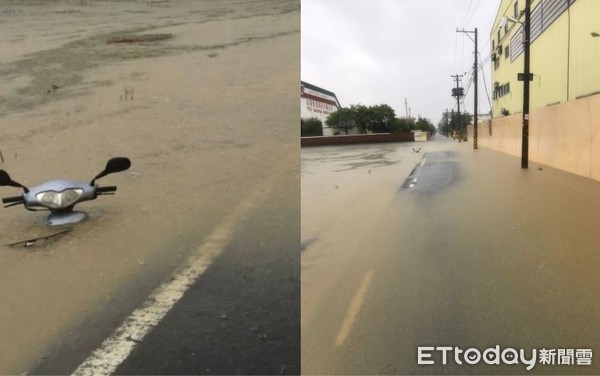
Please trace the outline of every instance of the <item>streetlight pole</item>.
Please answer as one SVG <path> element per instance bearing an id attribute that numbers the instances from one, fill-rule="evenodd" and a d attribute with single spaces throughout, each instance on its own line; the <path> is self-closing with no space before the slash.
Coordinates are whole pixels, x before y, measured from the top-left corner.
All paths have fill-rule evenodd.
<path id="1" fill-rule="evenodd" d="M 530 28 L 531 0 L 526 0 L 525 11 L 524 34 L 524 73 L 523 77 L 524 87 L 523 104 L 522 137 L 522 148 L 521 165 L 522 169 L 528 169 L 528 163 L 529 133 L 529 115 L 530 93 L 530 39 L 531 35 Z"/>

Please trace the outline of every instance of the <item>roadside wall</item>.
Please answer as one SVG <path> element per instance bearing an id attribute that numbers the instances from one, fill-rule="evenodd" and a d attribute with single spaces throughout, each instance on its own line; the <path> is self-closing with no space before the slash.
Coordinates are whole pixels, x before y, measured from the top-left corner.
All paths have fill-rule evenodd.
<path id="1" fill-rule="evenodd" d="M 535 110 L 530 113 L 529 160 L 600 181 L 600 95 L 592 96 Z M 478 132 L 478 145 L 519 157 L 521 156 L 522 120 L 522 114 L 517 114 L 485 122 L 479 123 Z M 472 141 L 472 126 L 469 126 L 469 136 Z"/>
<path id="2" fill-rule="evenodd" d="M 371 143 L 394 142 L 410 142 L 414 141 L 414 136 L 412 132 L 394 132 L 396 133 L 375 134 L 353 135 L 326 136 L 312 137 L 301 137 L 301 147 L 310 146 L 338 145 L 349 144 Z"/>

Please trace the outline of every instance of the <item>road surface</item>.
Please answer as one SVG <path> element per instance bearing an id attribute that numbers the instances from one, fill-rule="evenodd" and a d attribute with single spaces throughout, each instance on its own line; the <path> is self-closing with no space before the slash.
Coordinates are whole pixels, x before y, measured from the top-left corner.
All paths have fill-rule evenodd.
<path id="1" fill-rule="evenodd" d="M 600 349 L 600 183 L 532 163 L 527 171 L 521 170 L 518 159 L 485 149 L 473 151 L 471 145 L 438 137 L 433 142 L 389 145 L 307 148 L 302 150 L 302 372 L 306 374 L 481 374 L 482 373 L 599 374 L 599 361 L 585 364 L 588 351 Z M 519 359 L 518 364 L 488 364 L 482 358 L 475 364 L 455 361 L 455 348 L 464 351 L 474 347 L 481 355 L 490 348 L 501 356 L 506 349 L 524 350 L 527 360 L 535 348 L 537 361 L 529 372 L 528 365 Z M 433 364 L 418 364 L 419 347 L 449 347 L 445 366 L 441 350 L 421 349 L 421 361 L 433 361 Z M 541 364 L 540 352 L 554 350 L 554 365 Z M 558 350 L 563 349 L 566 363 L 570 358 L 575 365 L 559 365 Z M 505 362 L 512 363 L 510 350 Z M 476 362 L 476 350 L 469 352 Z M 493 352 L 487 354 L 493 363 Z"/>

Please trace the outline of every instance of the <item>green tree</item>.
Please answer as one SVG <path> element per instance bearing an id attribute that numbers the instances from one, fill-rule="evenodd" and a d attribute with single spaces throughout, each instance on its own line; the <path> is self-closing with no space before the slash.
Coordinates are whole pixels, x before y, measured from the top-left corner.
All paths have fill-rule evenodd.
<path id="1" fill-rule="evenodd" d="M 369 129 L 370 131 L 376 133 L 387 133 L 393 131 L 393 124 L 396 118 L 395 111 L 388 105 L 382 104 L 369 107 L 369 118 L 370 116 Z"/>
<path id="2" fill-rule="evenodd" d="M 307 119 L 301 119 L 301 137 L 314 136 L 323 136 L 322 122 L 316 118 L 311 118 Z"/>
<path id="3" fill-rule="evenodd" d="M 384 133 L 393 131 L 393 124 L 395 117 L 395 112 L 389 105 L 381 104 L 382 105 L 367 106 L 360 104 L 355 105 L 351 105 L 350 108 L 354 115 L 355 124 L 359 132 L 363 134 L 370 132 L 375 133 Z"/>
<path id="4" fill-rule="evenodd" d="M 450 113 L 446 112 L 442 112 L 442 118 L 438 124 L 438 128 L 440 133 L 446 136 L 450 136 L 451 135 L 450 124 Z"/>
<path id="5" fill-rule="evenodd" d="M 337 131 L 341 133 L 349 134 L 349 131 L 355 127 L 355 117 L 354 112 L 349 108 L 340 108 L 329 115 L 325 121 L 326 125 Z"/>
<path id="6" fill-rule="evenodd" d="M 428 119 L 419 117 L 415 123 L 414 129 L 429 132 L 433 135 L 433 133 L 434 135 L 436 130 L 434 126 Z"/>
<path id="7" fill-rule="evenodd" d="M 450 127 L 451 131 L 456 131 L 462 138 L 466 140 L 466 130 L 468 125 L 472 120 L 472 116 L 468 113 L 461 113 L 460 118 L 455 113 L 453 118 L 450 121 Z"/>
<path id="8" fill-rule="evenodd" d="M 372 116 L 370 110 L 367 106 L 360 104 L 355 105 L 350 105 L 350 111 L 352 112 L 354 121 L 359 133 L 364 134 L 368 132 Z"/>
<path id="9" fill-rule="evenodd" d="M 442 119 L 438 125 L 439 129 L 441 133 L 450 137 L 456 132 L 462 139 L 466 140 L 466 133 L 467 125 L 471 123 L 472 119 L 472 115 L 468 113 L 461 113 L 460 119 L 458 118 L 457 113 L 453 112 L 449 113 L 442 113 Z"/>
<path id="10" fill-rule="evenodd" d="M 394 132 L 408 132 L 412 130 L 414 126 L 414 122 L 412 119 L 408 118 L 395 118 L 392 122 L 392 127 L 391 131 Z"/>

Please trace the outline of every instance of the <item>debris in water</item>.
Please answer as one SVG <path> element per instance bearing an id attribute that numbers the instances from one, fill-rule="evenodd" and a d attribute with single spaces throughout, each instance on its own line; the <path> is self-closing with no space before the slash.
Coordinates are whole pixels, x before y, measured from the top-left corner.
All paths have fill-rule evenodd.
<path id="1" fill-rule="evenodd" d="M 34 238 L 7 244 L 7 246 L 23 246 L 24 248 L 28 248 L 34 246 L 37 242 L 41 240 L 46 242 L 55 237 L 60 235 L 65 234 L 71 231 L 71 229 L 66 229 L 61 231 L 51 234 Z"/>
<path id="2" fill-rule="evenodd" d="M 59 89 L 60 88 L 62 87 L 54 84 L 52 84 L 50 88 L 50 89 L 47 90 L 47 93 L 52 93 Z"/>
<path id="3" fill-rule="evenodd" d="M 115 36 L 109 37 L 105 42 L 109 44 L 124 43 L 134 43 L 151 42 L 170 39 L 174 36 L 170 34 L 154 34 L 132 35 Z"/>

